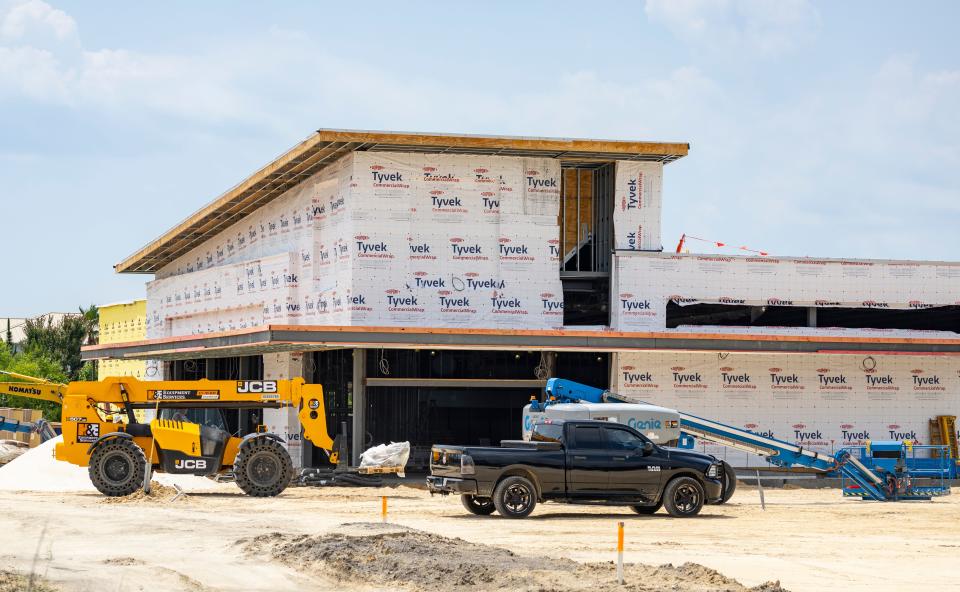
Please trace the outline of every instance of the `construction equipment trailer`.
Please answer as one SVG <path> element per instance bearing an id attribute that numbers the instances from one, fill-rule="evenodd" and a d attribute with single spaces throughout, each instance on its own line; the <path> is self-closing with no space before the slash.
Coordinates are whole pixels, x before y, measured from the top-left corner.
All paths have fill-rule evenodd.
<path id="1" fill-rule="evenodd" d="M 19 382 L 0 382 L 0 393 L 62 403 L 62 441 L 55 446 L 55 458 L 86 468 L 95 487 L 107 496 L 126 496 L 143 487 L 149 488 L 150 471 L 186 474 L 233 479 L 244 492 L 252 496 L 276 496 L 286 488 L 293 476 L 292 461 L 279 435 L 267 432 L 261 423 L 250 433 L 230 433 L 223 411 L 229 409 L 268 409 L 295 408 L 302 427 L 303 437 L 327 453 L 332 464 L 338 461 L 336 446 L 327 431 L 322 385 L 306 384 L 302 378 L 289 380 L 191 381 L 141 381 L 127 377 L 112 377 L 96 382 L 75 382 L 65 385 L 7 372 Z M 138 421 L 136 410 L 151 410 L 153 417 L 149 422 Z"/>
<path id="2" fill-rule="evenodd" d="M 920 446 L 907 442 L 890 441 L 874 442 L 865 447 L 844 448 L 831 455 L 810 450 L 796 444 L 780 440 L 679 411 L 674 411 L 679 426 L 663 425 L 671 419 L 656 419 L 658 429 L 677 428 L 680 447 L 692 447 L 699 438 L 760 456 L 774 466 L 808 468 L 822 474 L 837 475 L 843 480 L 844 495 L 879 501 L 926 500 L 951 493 L 945 479 L 949 476 L 949 449 L 945 446 Z M 634 404 L 639 416 L 651 408 L 658 418 L 663 415 L 664 408 L 569 380 L 554 378 L 547 381 L 544 401 L 532 401 L 524 415 L 548 413 L 551 407 L 575 404 Z M 939 453 L 938 466 L 910 467 L 908 460 L 920 450 Z M 922 477 L 933 482 L 923 485 L 917 484 Z"/>

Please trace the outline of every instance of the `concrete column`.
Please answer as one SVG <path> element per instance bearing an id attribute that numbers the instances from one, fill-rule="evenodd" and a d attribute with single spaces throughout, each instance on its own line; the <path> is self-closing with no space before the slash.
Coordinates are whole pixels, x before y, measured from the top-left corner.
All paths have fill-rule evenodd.
<path id="1" fill-rule="evenodd" d="M 807 327 L 817 328 L 817 307 L 807 307 Z"/>
<path id="2" fill-rule="evenodd" d="M 618 379 L 617 372 L 620 367 L 619 352 L 611 352 L 609 359 L 609 382 L 608 382 L 610 390 L 616 390 L 615 387 Z"/>
<path id="3" fill-rule="evenodd" d="M 352 397 L 352 431 L 351 464 L 357 467 L 360 463 L 360 456 L 365 447 L 366 425 L 366 409 L 367 405 L 365 380 L 366 376 L 366 349 L 353 349 Z"/>
<path id="4" fill-rule="evenodd" d="M 264 416 L 263 420 L 269 432 L 277 434 L 285 441 L 285 445 L 291 457 L 295 469 L 300 470 L 304 465 L 304 454 L 301 433 L 301 425 L 295 408 L 290 407 L 279 409 L 264 409 Z M 264 362 L 264 380 L 277 380 L 290 379 L 304 376 L 304 356 L 301 352 L 268 353 L 263 356 Z"/>

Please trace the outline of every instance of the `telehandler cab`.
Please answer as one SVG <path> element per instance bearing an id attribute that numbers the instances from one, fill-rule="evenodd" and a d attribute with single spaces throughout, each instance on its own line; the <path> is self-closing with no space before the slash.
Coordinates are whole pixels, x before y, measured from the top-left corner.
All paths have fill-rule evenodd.
<path id="1" fill-rule="evenodd" d="M 148 484 L 148 471 L 209 476 L 232 477 L 245 494 L 262 497 L 279 495 L 293 478 L 292 462 L 280 436 L 266 432 L 264 425 L 257 425 L 255 432 L 245 434 L 229 432 L 223 413 L 224 409 L 296 408 L 303 430 L 303 437 L 327 453 L 332 463 L 337 464 L 338 456 L 327 430 L 322 385 L 306 384 L 302 377 L 290 380 L 190 381 L 141 381 L 127 377 L 112 377 L 94 382 L 74 382 L 64 385 L 17 374 L 4 373 L 29 382 L 0 382 L 0 393 L 62 403 L 62 442 L 56 445 L 55 458 L 87 468 L 92 482 L 99 491 L 108 496 L 127 496 Z M 134 410 L 152 410 L 155 417 L 146 424 L 138 421 Z"/>

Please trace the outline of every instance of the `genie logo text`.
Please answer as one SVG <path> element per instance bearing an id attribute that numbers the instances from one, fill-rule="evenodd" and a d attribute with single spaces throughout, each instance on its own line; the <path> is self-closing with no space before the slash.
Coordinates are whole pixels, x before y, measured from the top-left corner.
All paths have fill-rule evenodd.
<path id="1" fill-rule="evenodd" d="M 628 426 L 639 431 L 646 430 L 657 430 L 662 429 L 662 424 L 661 420 L 653 418 L 649 419 L 630 418 L 627 422 Z"/>

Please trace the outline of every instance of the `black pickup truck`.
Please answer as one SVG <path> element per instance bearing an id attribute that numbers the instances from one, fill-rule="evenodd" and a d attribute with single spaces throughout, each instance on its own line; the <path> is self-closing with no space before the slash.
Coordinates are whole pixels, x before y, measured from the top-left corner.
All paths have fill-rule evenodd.
<path id="1" fill-rule="evenodd" d="M 735 476 L 730 466 L 712 456 L 691 451 L 658 446 L 628 426 L 604 421 L 555 420 L 534 425 L 530 441 L 502 441 L 500 447 L 483 447 L 436 445 L 431 449 L 431 474 L 426 480 L 431 493 L 459 494 L 467 510 L 478 515 L 488 515 L 496 511 L 504 517 L 521 518 L 528 516 L 539 502 L 552 502 L 630 506 L 637 514 L 654 514 L 662 505 L 672 517 L 696 516 L 705 503 L 721 503 L 730 499 L 736 484 Z"/>

